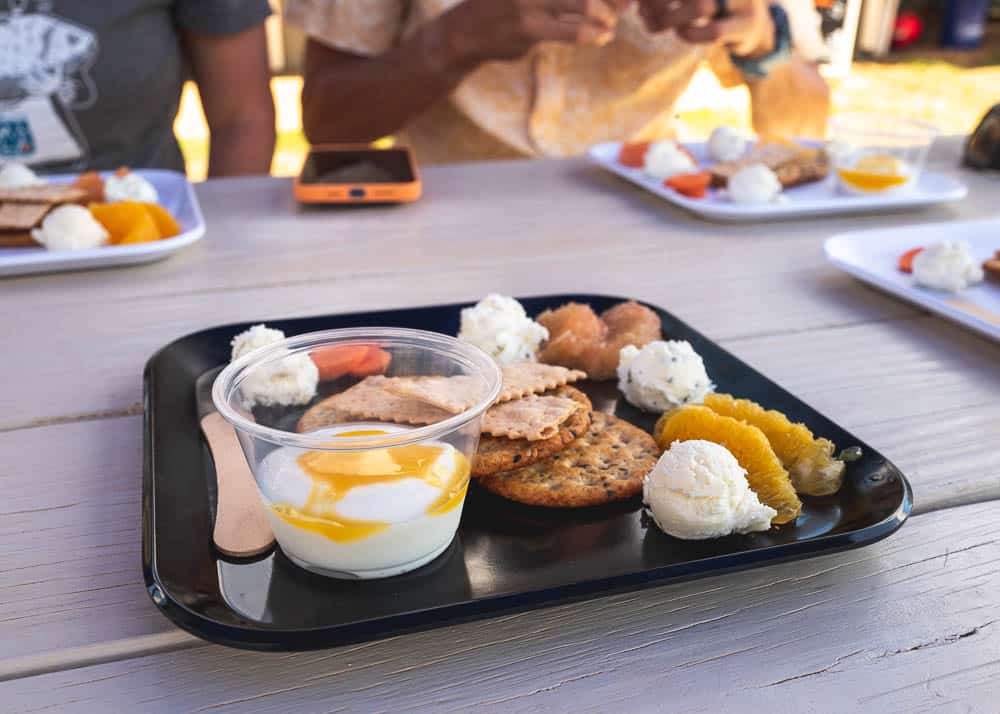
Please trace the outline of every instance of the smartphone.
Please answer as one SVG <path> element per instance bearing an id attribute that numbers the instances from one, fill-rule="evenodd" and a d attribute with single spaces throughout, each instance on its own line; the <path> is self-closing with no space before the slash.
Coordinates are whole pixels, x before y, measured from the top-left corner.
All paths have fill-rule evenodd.
<path id="1" fill-rule="evenodd" d="M 294 196 L 301 203 L 398 203 L 415 201 L 421 196 L 421 182 L 412 152 L 406 146 L 378 149 L 365 145 L 326 145 L 313 147 L 308 154 L 302 170 L 294 184 Z"/>

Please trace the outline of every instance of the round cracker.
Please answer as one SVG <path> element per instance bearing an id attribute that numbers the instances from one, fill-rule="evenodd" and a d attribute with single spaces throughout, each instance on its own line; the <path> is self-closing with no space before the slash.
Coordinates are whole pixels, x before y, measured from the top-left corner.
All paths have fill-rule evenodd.
<path id="1" fill-rule="evenodd" d="M 643 480 L 657 462 L 660 451 L 653 437 L 641 429 L 619 418 L 595 411 L 589 431 L 564 449 L 547 458 L 520 469 L 480 477 L 477 482 L 489 491 L 508 499 L 535 506 L 572 508 L 602 505 L 631 498 L 641 493 Z"/>
<path id="2" fill-rule="evenodd" d="M 560 425 L 557 434 L 547 439 L 531 441 L 486 435 L 481 436 L 478 449 L 472 471 L 474 477 L 487 475 L 524 467 L 537 462 L 559 452 L 588 430 L 590 426 L 592 405 L 588 397 L 578 389 L 568 386 L 563 386 L 543 394 L 569 398 L 581 403 L 586 407 L 576 411 L 564 422 Z"/>

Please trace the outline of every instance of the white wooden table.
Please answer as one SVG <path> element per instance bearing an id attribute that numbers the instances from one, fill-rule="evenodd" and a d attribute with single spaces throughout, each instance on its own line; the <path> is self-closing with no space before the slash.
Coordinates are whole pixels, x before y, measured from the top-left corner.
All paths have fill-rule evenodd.
<path id="1" fill-rule="evenodd" d="M 287 181 L 263 179 L 210 182 L 198 188 L 209 228 L 205 241 L 165 262 L 140 268 L 0 281 L 0 380 L 0 711 L 451 711 L 722 711 L 999 711 L 1000 684 L 1000 346 L 862 286 L 823 263 L 821 239 L 844 229 L 986 216 L 997 211 L 998 177 L 963 173 L 972 193 L 963 205 L 916 214 L 748 226 L 701 223 L 578 161 L 489 164 L 427 170 L 425 199 L 410 207 L 350 210 L 297 209 Z M 883 451 L 911 478 L 916 492 L 915 514 L 899 534 L 867 549 L 312 653 L 276 654 L 242 652 L 205 643 L 175 629 L 149 602 L 140 574 L 141 368 L 161 345 L 189 332 L 228 322 L 476 299 L 493 290 L 515 295 L 579 290 L 626 294 L 663 305 Z M 958 143 L 940 146 L 933 167 L 953 171 Z"/>

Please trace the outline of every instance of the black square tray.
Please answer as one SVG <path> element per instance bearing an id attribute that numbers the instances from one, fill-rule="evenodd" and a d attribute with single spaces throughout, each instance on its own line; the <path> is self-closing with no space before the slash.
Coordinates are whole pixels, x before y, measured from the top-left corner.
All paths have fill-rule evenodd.
<path id="1" fill-rule="evenodd" d="M 844 488 L 835 496 L 803 499 L 803 511 L 796 523 L 762 533 L 705 541 L 677 541 L 643 522 L 639 500 L 608 507 L 561 511 L 518 505 L 471 486 L 456 541 L 440 558 L 410 574 L 374 581 L 339 581 L 312 574 L 292 564 L 278 549 L 253 560 L 229 560 L 214 550 L 211 536 L 215 505 L 214 464 L 199 431 L 194 394 L 197 377 L 228 362 L 230 338 L 253 323 L 222 326 L 189 335 L 164 347 L 147 363 L 144 381 L 143 572 L 152 600 L 175 624 L 203 638 L 223 644 L 254 649 L 291 650 L 321 648 L 585 597 L 818 555 L 870 544 L 892 534 L 905 521 L 912 504 L 911 488 L 899 470 L 882 455 L 662 309 L 650 305 L 661 317 L 666 338 L 688 340 L 700 354 L 719 389 L 781 411 L 842 447 L 861 445 L 864 458 L 848 465 Z M 324 329 L 361 326 L 405 326 L 456 335 L 461 304 L 272 321 L 268 322 L 289 336 Z M 610 411 L 650 431 L 655 418 L 626 404 L 612 383 L 582 383 L 599 410 Z M 569 301 L 586 302 L 598 312 L 626 298 L 594 295 L 553 295 L 520 300 L 531 316 Z"/>

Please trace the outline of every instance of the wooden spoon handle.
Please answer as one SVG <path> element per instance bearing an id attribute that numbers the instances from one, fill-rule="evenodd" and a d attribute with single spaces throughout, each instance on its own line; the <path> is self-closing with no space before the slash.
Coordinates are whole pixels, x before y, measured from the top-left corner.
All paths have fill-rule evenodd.
<path id="1" fill-rule="evenodd" d="M 213 538 L 216 548 L 229 556 L 246 557 L 263 553 L 273 545 L 274 537 L 251 471 L 233 428 L 218 412 L 212 412 L 203 417 L 200 424 L 213 457 L 217 479 L 218 498 Z"/>

